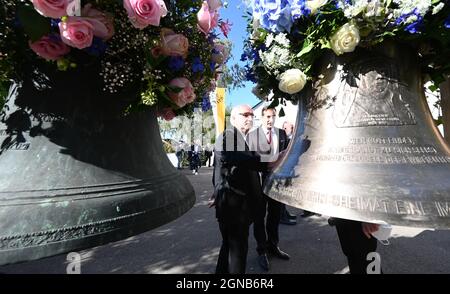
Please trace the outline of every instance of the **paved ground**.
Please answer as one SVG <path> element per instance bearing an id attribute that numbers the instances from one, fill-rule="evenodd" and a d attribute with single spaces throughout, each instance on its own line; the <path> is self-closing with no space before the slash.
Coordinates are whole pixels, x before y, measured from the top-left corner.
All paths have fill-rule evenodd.
<path id="1" fill-rule="evenodd" d="M 121 241 L 79 252 L 82 258 L 81 273 L 213 273 L 219 250 L 221 240 L 213 209 L 208 208 L 207 204 L 211 189 L 211 181 L 212 169 L 202 168 L 196 177 L 183 170 L 195 188 L 197 197 L 196 205 L 187 213 L 175 221 L 153 230 Z M 343 273 L 347 272 L 345 259 L 341 252 L 335 229 L 327 225 L 326 218 L 314 216 L 306 219 L 298 218 L 298 224 L 294 226 L 280 225 L 280 247 L 291 255 L 291 260 L 287 261 L 271 259 L 271 273 Z M 450 231 L 426 231 L 408 228 L 394 227 L 393 237 L 389 246 L 378 245 L 384 273 L 450 273 Z M 65 255 L 30 262 L 0 267 L 1 273 L 65 273 L 67 264 Z M 249 240 L 248 273 L 262 273 L 256 262 L 255 242 L 251 234 Z M 300 214 L 301 210 L 289 208 L 292 213 Z"/>

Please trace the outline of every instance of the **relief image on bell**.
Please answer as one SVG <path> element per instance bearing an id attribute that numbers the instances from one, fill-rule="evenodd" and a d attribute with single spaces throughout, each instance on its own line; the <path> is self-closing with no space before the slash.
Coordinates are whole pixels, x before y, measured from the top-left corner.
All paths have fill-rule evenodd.
<path id="1" fill-rule="evenodd" d="M 416 124 L 416 120 L 411 110 L 408 102 L 414 98 L 405 85 L 399 83 L 396 64 L 389 60 L 385 60 L 381 58 L 375 58 L 365 62 L 361 62 L 353 65 L 345 74 L 340 86 L 344 88 L 336 98 L 333 119 L 337 128 L 353 127 L 386 126 L 413 125 Z"/>

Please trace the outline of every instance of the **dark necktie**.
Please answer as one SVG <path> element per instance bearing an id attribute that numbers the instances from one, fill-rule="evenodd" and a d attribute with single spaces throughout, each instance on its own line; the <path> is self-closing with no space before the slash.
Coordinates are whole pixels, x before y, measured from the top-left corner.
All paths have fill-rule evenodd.
<path id="1" fill-rule="evenodd" d="M 272 142 L 272 135 L 271 130 L 268 130 L 267 135 L 267 141 L 270 146 Z"/>

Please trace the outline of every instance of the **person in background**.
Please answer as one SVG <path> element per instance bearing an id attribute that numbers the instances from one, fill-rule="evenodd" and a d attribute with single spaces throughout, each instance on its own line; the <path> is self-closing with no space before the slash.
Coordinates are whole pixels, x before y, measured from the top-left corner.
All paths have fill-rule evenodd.
<path id="1" fill-rule="evenodd" d="M 370 258 L 368 258 L 369 253 L 376 252 L 377 246 L 377 239 L 371 235 L 371 234 L 379 230 L 379 225 L 377 224 L 337 218 L 329 218 L 328 222 L 330 226 L 335 226 L 337 231 L 342 251 L 347 258 L 350 274 L 367 274 L 368 270 L 367 268 L 372 261 Z"/>
<path id="2" fill-rule="evenodd" d="M 198 171 L 201 163 L 200 160 L 201 160 L 200 157 L 202 150 L 201 146 L 197 143 L 199 142 L 194 142 L 196 143 L 192 144 L 189 152 L 190 166 L 190 168 L 193 174 L 198 175 Z"/>
<path id="3" fill-rule="evenodd" d="M 184 155 L 184 143 L 183 141 L 179 141 L 176 148 L 176 156 L 178 160 L 177 167 L 178 169 L 182 169 L 182 163 Z"/>
<path id="4" fill-rule="evenodd" d="M 212 148 L 211 144 L 208 143 L 206 147 L 204 152 L 205 154 L 205 166 L 211 167 L 211 160 L 213 152 L 213 148 Z"/>

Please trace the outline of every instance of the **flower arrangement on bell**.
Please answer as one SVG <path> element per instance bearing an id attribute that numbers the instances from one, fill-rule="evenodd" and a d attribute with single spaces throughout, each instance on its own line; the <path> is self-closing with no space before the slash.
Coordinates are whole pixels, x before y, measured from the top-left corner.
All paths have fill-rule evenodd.
<path id="1" fill-rule="evenodd" d="M 336 55 L 342 55 L 353 51 L 358 47 L 369 49 L 388 40 L 406 43 L 415 48 L 423 73 L 434 83 L 431 87 L 434 91 L 450 72 L 450 5 L 448 0 L 253 0 L 247 2 L 253 13 L 249 21 L 250 36 L 246 43 L 246 48 L 241 60 L 247 62 L 247 78 L 257 83 L 255 91 L 259 97 L 267 97 L 272 91 L 275 104 L 284 98 L 296 100 L 308 81 L 316 81 L 320 76 L 314 72 L 314 63 L 327 51 L 331 50 Z"/>
<path id="2" fill-rule="evenodd" d="M 218 69 L 225 60 L 223 56 L 225 48 L 217 45 L 221 42 L 215 29 L 217 26 L 226 36 L 230 28 L 228 23 L 219 19 L 219 10 L 222 5 L 221 0 L 177 0 L 108 0 L 104 1 L 86 0 L 2 0 L 0 11 L 0 83 L 5 84 L 11 81 L 19 83 L 28 75 L 44 68 L 62 75 L 84 69 L 92 68 L 101 79 L 99 87 L 105 95 L 128 93 L 129 88 L 137 92 L 136 99 L 131 99 L 125 107 L 125 112 L 157 105 L 160 115 L 167 118 L 192 111 L 192 103 L 207 94 Z"/>

